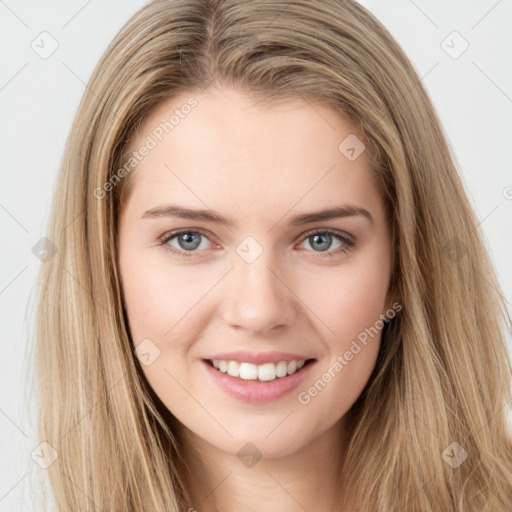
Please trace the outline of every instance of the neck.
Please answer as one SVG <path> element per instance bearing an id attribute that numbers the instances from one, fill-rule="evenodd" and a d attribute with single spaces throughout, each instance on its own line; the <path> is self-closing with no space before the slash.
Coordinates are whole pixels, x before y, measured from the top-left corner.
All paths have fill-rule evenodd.
<path id="1" fill-rule="evenodd" d="M 184 477 L 191 500 L 189 512 L 226 512 L 235 510 L 277 512 L 295 512 L 299 510 L 314 510 L 318 512 L 331 512 L 338 497 L 339 474 L 345 451 L 347 438 L 343 418 L 320 435 L 295 451 L 279 458 L 270 459 L 262 458 L 256 462 L 248 460 L 243 461 L 235 454 L 227 453 L 198 437 L 182 425 L 179 434 L 184 441 L 184 458 L 190 473 Z"/>

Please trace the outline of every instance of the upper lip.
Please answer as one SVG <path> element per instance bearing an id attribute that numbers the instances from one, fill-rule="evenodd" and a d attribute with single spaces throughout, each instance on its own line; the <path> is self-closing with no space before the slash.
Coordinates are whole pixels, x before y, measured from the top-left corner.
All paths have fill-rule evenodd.
<path id="1" fill-rule="evenodd" d="M 267 352 L 236 351 L 232 352 L 226 352 L 215 354 L 205 358 L 208 360 L 220 360 L 244 362 L 260 365 L 267 363 L 277 363 L 281 361 L 285 361 L 288 362 L 296 360 L 296 361 L 312 359 L 311 357 L 301 354 L 282 352 Z"/>

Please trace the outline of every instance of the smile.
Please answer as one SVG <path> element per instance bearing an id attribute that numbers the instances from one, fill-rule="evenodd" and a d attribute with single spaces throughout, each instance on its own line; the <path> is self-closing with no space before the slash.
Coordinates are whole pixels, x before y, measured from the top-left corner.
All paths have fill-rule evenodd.
<path id="1" fill-rule="evenodd" d="M 273 401 L 285 396 L 302 384 L 311 372 L 317 360 L 313 359 L 296 359 L 285 361 L 269 362 L 268 360 L 260 364 L 245 362 L 241 357 L 242 361 L 237 361 L 225 359 L 203 359 L 202 364 L 208 378 L 213 384 L 224 392 L 237 399 L 245 402 L 258 403 Z M 261 359 L 269 358 L 265 356 L 257 358 Z"/>
<path id="2" fill-rule="evenodd" d="M 224 360 L 209 360 L 210 364 L 219 371 L 242 380 L 257 380 L 267 382 L 292 375 L 304 366 L 308 362 L 313 360 L 302 360 L 282 361 L 275 363 L 271 362 L 259 365 L 247 362 L 232 361 Z"/>

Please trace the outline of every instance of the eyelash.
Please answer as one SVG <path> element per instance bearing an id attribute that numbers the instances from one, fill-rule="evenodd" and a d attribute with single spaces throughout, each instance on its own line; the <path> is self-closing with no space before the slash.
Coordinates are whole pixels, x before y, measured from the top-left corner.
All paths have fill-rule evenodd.
<path id="1" fill-rule="evenodd" d="M 355 247 L 356 243 L 345 236 L 338 230 L 328 229 L 323 230 L 313 230 L 306 233 L 302 236 L 300 243 L 302 243 L 310 237 L 316 234 L 322 235 L 327 234 L 332 235 L 339 239 L 344 245 L 333 251 L 313 251 L 322 255 L 315 257 L 334 257 L 342 253 L 347 253 Z M 158 239 L 159 245 L 162 249 L 176 256 L 186 258 L 193 257 L 197 250 L 189 251 L 179 250 L 167 244 L 169 241 L 183 233 L 190 233 L 199 234 L 209 239 L 206 233 L 199 229 L 181 229 L 183 230 L 174 231 L 170 233 L 166 233 Z"/>

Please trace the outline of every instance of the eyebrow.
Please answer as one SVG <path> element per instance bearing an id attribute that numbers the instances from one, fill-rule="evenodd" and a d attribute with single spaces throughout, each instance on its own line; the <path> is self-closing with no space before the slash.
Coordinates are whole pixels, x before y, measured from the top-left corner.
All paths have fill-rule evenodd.
<path id="1" fill-rule="evenodd" d="M 222 224 L 230 227 L 235 224 L 232 220 L 223 216 L 217 212 L 207 209 L 189 209 L 176 205 L 168 204 L 155 207 L 145 212 L 140 219 L 167 217 L 176 217 L 186 219 Z M 373 226 L 374 220 L 369 211 L 361 207 L 354 205 L 348 204 L 337 207 L 326 209 L 320 211 L 296 215 L 289 219 L 290 226 L 301 226 L 310 223 L 324 221 L 337 218 L 360 216 L 367 219 Z"/>

